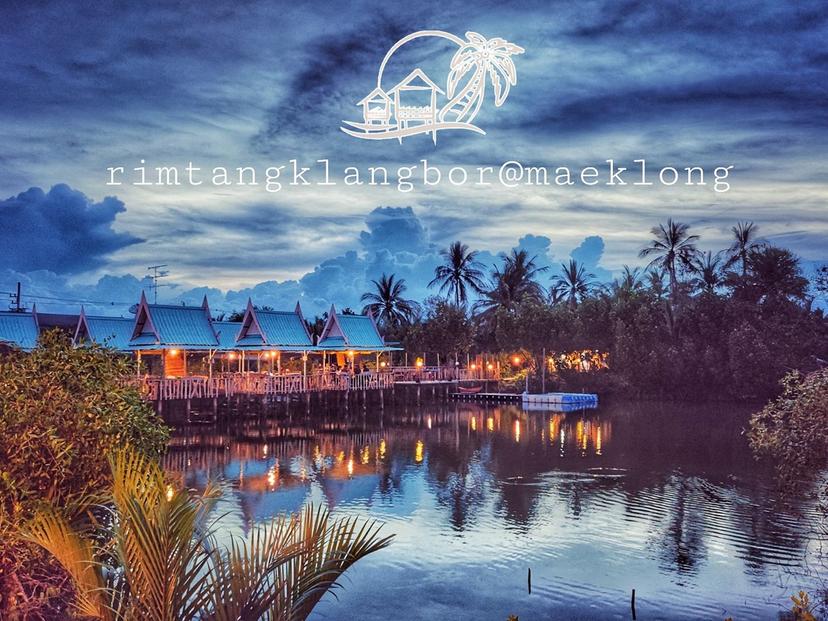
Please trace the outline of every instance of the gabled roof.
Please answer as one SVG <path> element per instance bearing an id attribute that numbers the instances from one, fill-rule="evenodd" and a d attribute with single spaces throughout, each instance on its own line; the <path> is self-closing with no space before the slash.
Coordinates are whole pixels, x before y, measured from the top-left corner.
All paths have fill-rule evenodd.
<path id="1" fill-rule="evenodd" d="M 238 347 L 258 349 L 276 349 L 286 351 L 307 351 L 313 349 L 313 343 L 303 317 L 301 309 L 298 303 L 293 311 L 277 311 L 256 309 L 249 298 L 237 341 Z"/>
<path id="2" fill-rule="evenodd" d="M 389 95 L 399 90 L 434 90 L 444 95 L 444 91 L 427 76 L 420 68 L 416 68 L 395 86 L 388 91 Z M 412 84 L 415 79 L 419 79 L 423 84 Z"/>
<path id="3" fill-rule="evenodd" d="M 36 347 L 39 333 L 36 310 L 33 308 L 31 312 L 0 312 L 0 344 L 15 347 L 25 351 L 30 351 Z"/>
<path id="4" fill-rule="evenodd" d="M 74 337 L 75 344 L 94 343 L 120 351 L 129 351 L 131 338 L 136 320 L 130 318 L 95 316 L 87 316 L 82 308 L 78 319 Z"/>
<path id="5" fill-rule="evenodd" d="M 170 305 L 148 304 L 145 296 L 142 292 L 130 345 L 132 349 L 161 349 L 165 347 L 172 347 L 195 350 L 216 349 L 219 344 L 218 338 L 213 330 L 209 307 L 205 296 L 203 304 L 199 307 Z"/>
<path id="6" fill-rule="evenodd" d="M 366 102 L 371 101 L 378 97 L 382 98 L 384 101 L 389 102 L 391 101 L 389 97 L 380 87 L 375 87 L 372 91 L 355 105 L 362 105 Z"/>
<path id="7" fill-rule="evenodd" d="M 214 321 L 213 326 L 219 341 L 219 349 L 226 350 L 232 350 L 236 348 L 236 340 L 242 324 L 238 322 L 218 321 Z"/>
<path id="8" fill-rule="evenodd" d="M 332 306 L 326 323 L 321 334 L 318 345 L 319 349 L 328 350 L 341 350 L 376 351 L 388 349 L 385 344 L 372 315 L 353 315 L 337 314 L 336 309 Z"/>

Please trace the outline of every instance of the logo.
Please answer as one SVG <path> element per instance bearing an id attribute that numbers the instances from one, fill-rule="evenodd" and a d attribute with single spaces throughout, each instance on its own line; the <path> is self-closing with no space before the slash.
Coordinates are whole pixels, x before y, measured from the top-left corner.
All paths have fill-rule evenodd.
<path id="1" fill-rule="evenodd" d="M 523 53 L 524 49 L 501 38 L 486 39 L 476 32 L 466 32 L 466 40 L 447 32 L 432 29 L 413 33 L 401 39 L 388 50 L 379 68 L 376 87 L 355 105 L 362 106 L 363 118 L 361 122 L 343 121 L 342 131 L 353 137 L 370 140 L 401 139 L 418 134 L 431 134 L 434 144 L 437 139 L 437 132 L 445 130 L 466 130 L 485 135 L 485 131 L 473 123 L 486 97 L 487 86 L 491 85 L 495 106 L 500 107 L 507 100 L 511 87 L 517 84 L 516 68 L 512 56 Z M 397 50 L 410 41 L 428 37 L 444 38 L 458 46 L 450 62 L 445 91 L 427 76 L 418 66 L 401 81 L 386 91 L 383 84 L 383 74 L 387 64 Z"/>

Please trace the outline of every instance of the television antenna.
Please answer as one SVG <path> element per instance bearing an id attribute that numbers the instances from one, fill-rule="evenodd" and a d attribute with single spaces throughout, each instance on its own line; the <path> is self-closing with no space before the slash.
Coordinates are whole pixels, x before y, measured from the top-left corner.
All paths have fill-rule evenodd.
<path id="1" fill-rule="evenodd" d="M 161 269 L 169 266 L 166 264 L 160 264 L 158 265 L 148 266 L 147 271 L 153 272 L 150 276 L 153 282 L 152 287 L 154 302 L 152 303 L 157 304 L 158 287 L 172 286 L 169 284 L 159 284 L 159 279 L 167 277 L 169 274 L 168 270 Z"/>

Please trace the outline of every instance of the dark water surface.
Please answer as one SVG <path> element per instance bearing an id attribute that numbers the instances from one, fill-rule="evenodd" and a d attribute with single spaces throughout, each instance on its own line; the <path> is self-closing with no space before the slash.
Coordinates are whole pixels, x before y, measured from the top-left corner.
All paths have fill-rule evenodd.
<path id="1" fill-rule="evenodd" d="M 166 466 L 185 474 L 187 484 L 198 487 L 210 477 L 221 482 L 226 491 L 216 510 L 227 532 L 239 533 L 277 513 L 298 510 L 307 502 L 322 503 L 338 514 L 357 514 L 379 519 L 396 538 L 392 545 L 349 571 L 337 599 L 328 595 L 316 610 L 313 619 L 504 620 L 512 613 L 521 619 L 630 619 L 630 590 L 635 588 L 638 619 L 773 619 L 788 606 L 790 593 L 819 584 L 820 566 L 814 502 L 782 503 L 774 489 L 769 471 L 756 466 L 741 434 L 748 413 L 731 407 L 660 404 L 616 404 L 583 413 L 524 412 L 514 406 L 486 407 L 465 403 L 386 408 L 384 412 L 317 413 L 244 420 L 234 424 L 180 428 L 174 434 Z M 527 592 L 527 569 L 532 569 L 532 592 Z"/>

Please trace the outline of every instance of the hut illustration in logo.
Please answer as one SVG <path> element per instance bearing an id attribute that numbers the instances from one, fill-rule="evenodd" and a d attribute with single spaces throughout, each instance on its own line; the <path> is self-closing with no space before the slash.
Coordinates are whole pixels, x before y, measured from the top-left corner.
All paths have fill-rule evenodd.
<path id="1" fill-rule="evenodd" d="M 486 39 L 477 33 L 467 31 L 465 40 L 444 31 L 429 30 L 416 32 L 406 36 L 388 50 L 379 68 L 376 87 L 356 104 L 362 107 L 363 122 L 343 121 L 342 131 L 351 136 L 368 140 L 402 139 L 409 136 L 428 133 L 436 144 L 438 132 L 444 130 L 465 130 L 486 134 L 483 130 L 472 123 L 479 111 L 485 98 L 487 85 L 491 84 L 495 106 L 500 107 L 517 81 L 516 68 L 511 56 L 525 52 L 522 48 L 501 38 Z M 460 48 L 452 56 L 445 91 L 417 67 L 397 84 L 388 90 L 383 89 L 383 73 L 388 62 L 396 51 L 408 42 L 422 37 L 436 37 L 449 40 Z"/>

